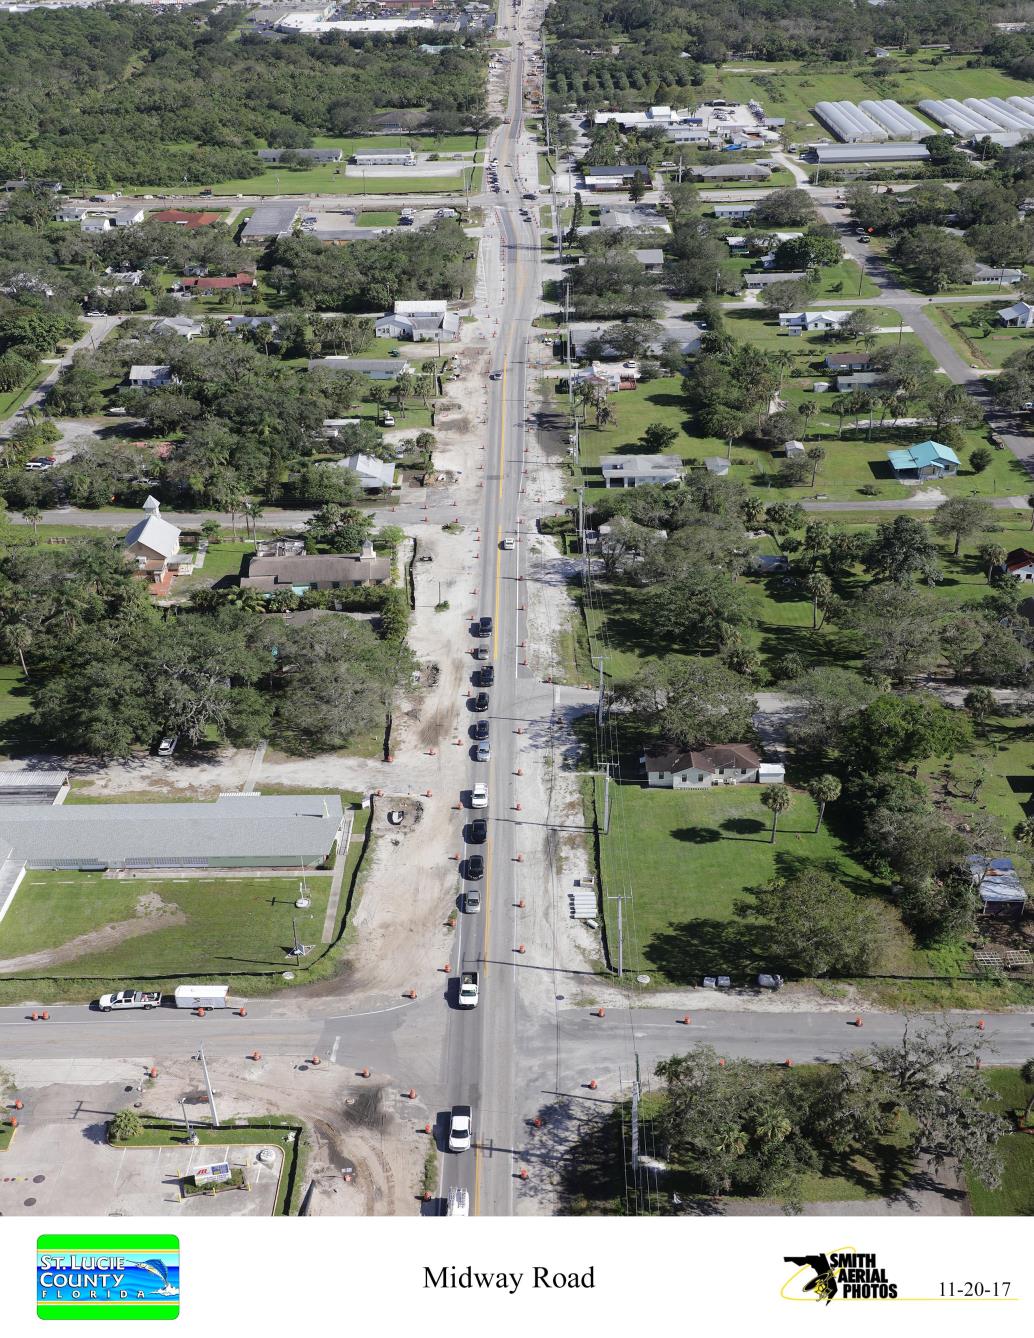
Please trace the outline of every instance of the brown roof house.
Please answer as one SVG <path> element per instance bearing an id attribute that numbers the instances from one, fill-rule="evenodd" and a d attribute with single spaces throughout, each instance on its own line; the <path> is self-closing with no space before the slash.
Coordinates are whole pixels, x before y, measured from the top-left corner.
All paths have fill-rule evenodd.
<path id="1" fill-rule="evenodd" d="M 372 544 L 367 541 L 359 555 L 322 554 L 312 555 L 264 556 L 257 554 L 250 559 L 247 575 L 241 578 L 240 587 L 270 593 L 280 590 L 292 590 L 299 595 L 311 590 L 330 590 L 386 584 L 391 576 L 389 559 L 376 557 Z"/>
<path id="2" fill-rule="evenodd" d="M 683 749 L 671 744 L 660 743 L 647 749 L 640 761 L 646 769 L 648 785 L 652 787 L 683 789 L 758 782 L 762 764 L 760 754 L 746 744 L 706 745 L 699 749 Z"/>

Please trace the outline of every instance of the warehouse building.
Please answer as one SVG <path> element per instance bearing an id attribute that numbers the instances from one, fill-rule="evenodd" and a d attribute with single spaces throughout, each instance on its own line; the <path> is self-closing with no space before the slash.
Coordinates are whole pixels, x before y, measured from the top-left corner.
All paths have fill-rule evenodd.
<path id="1" fill-rule="evenodd" d="M 993 136 L 1003 133 L 1016 134 L 1024 138 L 1034 135 L 1034 104 L 1034 100 L 1020 97 L 1006 99 L 992 98 L 942 99 L 927 99 L 919 102 L 919 109 L 939 124 L 964 139 Z"/>
<path id="2" fill-rule="evenodd" d="M 912 112 L 891 99 L 867 99 L 856 105 L 851 101 L 821 102 L 814 107 L 815 113 L 832 132 L 844 143 L 881 143 L 891 140 L 903 140 L 917 142 L 936 132 Z"/>
<path id="3" fill-rule="evenodd" d="M 291 235 L 294 223 L 300 208 L 307 208 L 307 202 L 300 203 L 267 203 L 256 207 L 242 230 L 240 239 L 242 243 L 257 243 Z"/>
<path id="4" fill-rule="evenodd" d="M 339 795 L 267 795 L 250 793 L 220 795 L 215 802 L 177 803 L 127 803 L 44 806 L 0 803 L 0 849 L 10 849 L 9 860 L 32 869 L 63 869 L 234 868 L 315 867 L 325 862 L 341 832 L 343 813 Z"/>
<path id="5" fill-rule="evenodd" d="M 925 145 L 912 142 L 877 143 L 859 143 L 815 146 L 815 160 L 820 165 L 891 162 L 928 160 L 929 153 Z"/>

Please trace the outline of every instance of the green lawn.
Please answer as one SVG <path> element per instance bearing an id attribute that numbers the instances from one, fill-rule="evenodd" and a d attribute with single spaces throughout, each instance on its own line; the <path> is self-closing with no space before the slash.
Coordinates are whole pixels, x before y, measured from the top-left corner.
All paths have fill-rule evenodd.
<path id="1" fill-rule="evenodd" d="M 0 393 L 0 421 L 8 418 L 17 411 L 44 377 L 53 369 L 53 364 L 49 363 L 41 366 L 38 370 L 25 385 L 12 391 Z"/>
<path id="2" fill-rule="evenodd" d="M 972 1177 L 967 1178 L 972 1212 L 978 1216 L 1034 1216 L 1034 1132 L 1009 1133 L 998 1146 L 1004 1169 L 1000 1188 L 992 1192 Z M 1009 1120 L 1011 1111 L 1024 1109 L 1031 1094 L 1029 1087 L 1023 1083 L 1016 1069 L 996 1069 L 988 1072 L 987 1077 L 998 1098 L 990 1107 Z"/>
<path id="3" fill-rule="evenodd" d="M 154 895 L 186 917 L 185 922 L 156 927 L 148 932 L 51 968 L 54 975 L 69 982 L 60 997 L 90 997 L 102 982 L 145 980 L 169 989 L 176 984 L 172 977 L 192 973 L 217 979 L 225 975 L 235 993 L 254 992 L 257 976 L 267 976 L 266 986 L 280 982 L 278 973 L 291 964 L 286 954 L 292 943 L 292 916 L 303 942 L 319 946 L 330 883 L 329 874 L 306 874 L 312 907 L 296 911 L 292 905 L 298 894 L 298 881 L 292 878 L 248 877 L 165 879 L 148 874 L 124 880 L 91 873 L 29 871 L 0 929 L 0 953 L 3 957 L 60 946 L 76 936 L 111 922 L 132 921 L 139 898 Z M 9 976 L 2 991 L 8 998 L 17 987 Z"/>
<path id="4" fill-rule="evenodd" d="M 937 304 L 928 308 L 927 314 L 934 313 L 934 319 L 964 359 L 974 367 L 999 369 L 1010 355 L 1033 348 L 1034 331 L 1001 326 L 995 313 L 1002 307 L 1010 304 L 1008 299 L 1001 298 L 984 304 Z"/>
<path id="5" fill-rule="evenodd" d="M 178 598 L 186 597 L 194 589 L 216 585 L 219 581 L 228 584 L 241 573 L 247 555 L 254 553 L 254 543 L 226 540 L 209 546 L 204 565 L 189 576 L 178 579 L 173 586 L 173 594 Z"/>
<path id="6" fill-rule="evenodd" d="M 360 227 L 374 228 L 385 227 L 394 227 L 399 224 L 400 216 L 399 211 L 363 211 L 356 220 L 356 225 Z"/>
<path id="7" fill-rule="evenodd" d="M 734 904 L 746 889 L 788 872 L 798 860 L 826 864 L 856 890 L 866 892 L 873 888 L 871 877 L 846 852 L 827 827 L 815 834 L 816 808 L 809 796 L 795 792 L 793 807 L 783 816 L 775 845 L 768 840 L 772 817 L 760 802 L 765 788 L 754 785 L 695 791 L 650 790 L 629 784 L 612 787 L 611 834 L 600 837 L 603 891 L 611 959 L 616 959 L 616 902 L 607 899 L 627 887 L 632 891 L 632 907 L 626 907 L 625 968 L 631 975 L 645 970 L 657 985 L 699 983 L 699 976 L 721 972 L 742 978 L 765 965 L 765 946 L 752 923 L 734 915 Z M 602 813 L 602 782 L 598 782 L 597 807 Z"/>

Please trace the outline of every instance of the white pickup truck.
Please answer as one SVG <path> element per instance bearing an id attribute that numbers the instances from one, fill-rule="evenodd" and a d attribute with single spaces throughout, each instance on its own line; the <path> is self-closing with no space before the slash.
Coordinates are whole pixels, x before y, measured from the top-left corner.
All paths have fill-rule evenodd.
<path id="1" fill-rule="evenodd" d="M 461 973 L 458 1001 L 460 1008 L 473 1008 L 477 1006 L 479 999 L 479 973 L 475 971 Z"/>
<path id="2" fill-rule="evenodd" d="M 151 991 L 123 990 L 101 996 L 98 1002 L 98 1006 L 102 1012 L 124 1009 L 152 1009 L 160 1006 L 162 1002 L 161 992 Z"/>

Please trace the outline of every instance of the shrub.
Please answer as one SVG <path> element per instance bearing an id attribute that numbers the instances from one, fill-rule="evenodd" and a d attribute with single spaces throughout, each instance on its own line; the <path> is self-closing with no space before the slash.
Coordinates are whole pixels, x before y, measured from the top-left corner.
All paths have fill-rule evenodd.
<path id="1" fill-rule="evenodd" d="M 139 1116 L 133 1109 L 125 1108 L 116 1113 L 109 1123 L 108 1131 L 109 1141 L 123 1142 L 138 1137 L 143 1131 L 143 1125 Z"/>

